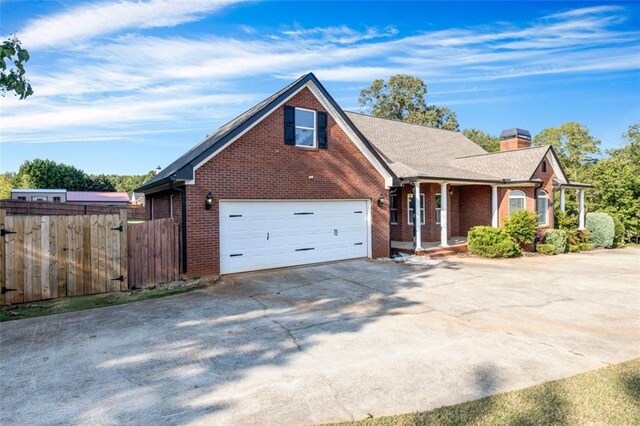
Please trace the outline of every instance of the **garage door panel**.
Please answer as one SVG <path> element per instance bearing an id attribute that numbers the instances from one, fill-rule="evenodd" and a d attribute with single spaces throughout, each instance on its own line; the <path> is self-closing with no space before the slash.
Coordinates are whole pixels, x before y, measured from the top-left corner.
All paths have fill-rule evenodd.
<path id="1" fill-rule="evenodd" d="M 369 244 L 368 240 L 367 203 L 363 201 L 222 201 L 220 205 L 220 237 L 221 273 L 228 273 L 296 265 L 367 256 Z"/>

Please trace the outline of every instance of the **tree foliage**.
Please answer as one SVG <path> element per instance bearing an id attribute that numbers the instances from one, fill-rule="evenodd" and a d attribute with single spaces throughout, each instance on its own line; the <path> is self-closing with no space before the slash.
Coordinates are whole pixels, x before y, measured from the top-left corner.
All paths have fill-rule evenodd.
<path id="1" fill-rule="evenodd" d="M 32 161 L 25 161 L 20 167 L 14 179 L 13 186 L 23 188 L 33 188 L 64 189 L 72 191 L 114 191 L 114 187 L 112 183 L 103 179 L 95 179 L 88 175 L 83 171 L 72 166 L 48 160 L 36 159 Z"/>
<path id="2" fill-rule="evenodd" d="M 581 169 L 587 162 L 591 158 L 590 154 L 600 154 L 600 140 L 590 135 L 588 127 L 576 122 L 567 122 L 556 128 L 547 128 L 543 130 L 534 137 L 532 143 L 537 146 L 548 145 L 553 146 L 561 161 L 565 170 L 569 175 L 570 179 L 577 180 Z"/>
<path id="3" fill-rule="evenodd" d="M 14 173 L 7 172 L 0 174 L 0 199 L 10 198 L 10 192 L 12 188 L 12 183 L 15 176 Z"/>
<path id="4" fill-rule="evenodd" d="M 108 191 L 131 192 L 155 176 L 155 170 L 141 175 L 112 175 L 107 174 L 89 175 L 76 167 L 48 160 L 36 159 L 31 161 L 25 161 L 20 167 L 18 173 L 8 173 L 0 174 L 0 199 L 10 197 L 10 189 L 18 188 L 65 189 L 71 191 Z"/>
<path id="5" fill-rule="evenodd" d="M 496 136 L 491 135 L 482 131 L 478 129 L 464 129 L 462 132 L 465 136 L 478 145 L 484 149 L 489 152 L 496 152 L 500 150 L 500 138 Z"/>
<path id="6" fill-rule="evenodd" d="M 371 114 L 377 117 L 402 121 L 448 130 L 457 131 L 459 127 L 456 114 L 447 107 L 428 105 L 425 97 L 428 91 L 427 86 L 421 78 L 403 74 L 398 74 L 390 77 L 387 82 L 381 79 L 375 79 L 371 85 L 360 92 L 359 102 L 361 106 L 370 109 Z"/>
<path id="7" fill-rule="evenodd" d="M 33 94 L 33 90 L 26 77 L 26 73 L 24 65 L 30 58 L 28 51 L 22 47 L 21 43 L 17 37 L 10 37 L 2 42 L 0 46 L 0 91 L 4 97 L 7 92 L 12 92 L 22 100 Z"/>

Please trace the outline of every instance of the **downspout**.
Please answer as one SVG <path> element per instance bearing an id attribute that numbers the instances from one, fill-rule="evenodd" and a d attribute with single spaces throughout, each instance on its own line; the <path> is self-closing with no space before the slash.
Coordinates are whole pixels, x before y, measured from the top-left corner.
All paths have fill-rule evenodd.
<path id="1" fill-rule="evenodd" d="M 185 189 L 181 188 L 175 187 L 175 175 L 172 175 L 169 182 L 170 188 L 173 191 L 179 192 L 181 195 L 181 224 L 182 230 L 181 234 L 182 254 L 182 273 L 186 275 L 187 269 L 187 214 L 186 193 Z"/>

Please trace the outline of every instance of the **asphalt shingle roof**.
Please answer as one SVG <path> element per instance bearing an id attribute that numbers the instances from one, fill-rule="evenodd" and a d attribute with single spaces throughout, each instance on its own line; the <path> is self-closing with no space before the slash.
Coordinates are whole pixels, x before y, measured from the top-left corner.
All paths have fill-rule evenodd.
<path id="1" fill-rule="evenodd" d="M 466 137 L 461 133 L 391 120 L 383 119 L 353 112 L 345 112 L 348 117 L 379 152 L 399 178 L 420 177 L 497 181 L 508 179 L 514 181 L 529 181 L 533 173 L 548 151 L 549 147 L 541 147 L 493 153 L 489 153 Z"/>
<path id="2" fill-rule="evenodd" d="M 370 150 L 385 163 L 389 170 L 399 178 L 433 178 L 498 182 L 505 180 L 520 181 L 528 181 L 550 148 L 542 147 L 494 153 L 489 153 L 460 133 L 392 120 L 383 119 L 353 112 L 343 112 L 313 75 L 310 73 L 301 77 L 227 123 L 161 171 L 151 180 L 136 190 L 141 192 L 168 183 L 170 179 L 183 180 L 192 179 L 194 167 L 213 153 L 220 149 L 230 140 L 259 119 L 268 111 L 304 84 L 310 81 L 319 86 L 345 120 L 352 123 L 356 134 L 361 134 Z"/>

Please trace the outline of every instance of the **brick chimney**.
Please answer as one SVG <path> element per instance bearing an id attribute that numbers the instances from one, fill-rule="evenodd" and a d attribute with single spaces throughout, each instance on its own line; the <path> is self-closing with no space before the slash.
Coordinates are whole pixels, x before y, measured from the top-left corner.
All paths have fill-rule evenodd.
<path id="1" fill-rule="evenodd" d="M 517 128 L 513 128 L 502 131 L 500 137 L 500 151 L 507 151 L 527 148 L 531 148 L 531 133 L 527 130 Z"/>

